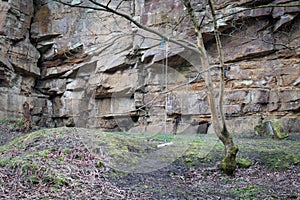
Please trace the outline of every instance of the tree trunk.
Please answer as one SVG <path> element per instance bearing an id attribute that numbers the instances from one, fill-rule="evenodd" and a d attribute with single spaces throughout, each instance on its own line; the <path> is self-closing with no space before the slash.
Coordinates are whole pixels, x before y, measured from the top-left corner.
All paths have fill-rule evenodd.
<path id="1" fill-rule="evenodd" d="M 223 160 L 221 162 L 220 166 L 219 166 L 221 170 L 225 172 L 228 175 L 232 175 L 234 172 L 236 168 L 236 156 L 238 152 L 238 146 L 234 144 L 232 137 L 226 129 L 224 131 L 223 129 L 222 135 L 224 136 L 222 141 L 225 147 L 225 156 Z"/>
<path id="2" fill-rule="evenodd" d="M 214 35 L 216 40 L 216 44 L 218 52 L 218 55 L 220 67 L 220 78 L 219 82 L 220 82 L 219 92 L 218 107 L 220 109 L 216 110 L 219 112 L 218 120 L 222 129 L 219 139 L 222 141 L 225 147 L 225 157 L 222 161 L 220 167 L 226 174 L 231 175 L 232 175 L 236 168 L 236 156 L 238 151 L 238 147 L 234 143 L 231 135 L 228 131 L 225 120 L 223 109 L 224 91 L 225 87 L 224 80 L 224 60 L 222 46 L 216 18 L 214 6 L 212 0 L 208 0 L 208 3 L 210 8 L 213 21 L 214 31 Z"/>
<path id="3" fill-rule="evenodd" d="M 232 137 L 227 128 L 224 115 L 222 111 L 223 108 L 222 103 L 217 104 L 215 96 L 215 92 L 213 82 L 212 82 L 210 70 L 207 70 L 205 77 L 205 81 L 208 92 L 208 97 L 213 125 L 214 130 L 220 140 L 221 140 L 225 147 L 225 156 L 221 163 L 220 168 L 228 175 L 232 175 L 236 168 L 236 156 L 238 151 L 238 147 L 234 143 Z M 208 69 L 210 66 L 209 62 L 209 58 L 206 51 L 201 33 L 199 33 L 197 39 L 197 44 L 200 54 L 201 62 L 203 69 Z M 223 97 L 222 92 L 224 91 L 219 91 L 219 102 L 222 100 L 223 102 Z M 224 90 L 224 87 L 219 87 L 220 90 Z M 220 73 L 222 73 L 222 69 L 221 71 Z"/>

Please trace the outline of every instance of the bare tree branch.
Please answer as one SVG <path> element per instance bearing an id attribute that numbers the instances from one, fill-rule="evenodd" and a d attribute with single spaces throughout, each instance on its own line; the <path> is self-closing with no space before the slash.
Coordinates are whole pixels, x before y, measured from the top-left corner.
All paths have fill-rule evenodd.
<path id="1" fill-rule="evenodd" d="M 194 52 L 198 53 L 198 50 L 195 45 L 191 46 L 190 46 L 187 44 L 171 38 L 168 36 L 161 33 L 160 32 L 143 25 L 137 21 L 132 18 L 132 16 L 120 11 L 118 11 L 107 6 L 97 2 L 93 0 L 88 0 L 98 6 L 100 7 L 87 6 L 79 5 L 73 5 L 69 3 L 64 2 L 60 0 L 53 0 L 56 2 L 61 3 L 68 6 L 73 7 L 89 9 L 92 9 L 107 12 L 112 13 L 121 17 L 131 22 L 139 28 L 140 28 L 146 31 L 154 34 L 168 41 L 185 48 Z"/>
<path id="2" fill-rule="evenodd" d="M 188 15 L 184 15 L 179 18 L 178 23 L 177 21 L 172 29 L 174 31 L 183 21 Z"/>
<path id="3" fill-rule="evenodd" d="M 109 0 L 107 4 L 106 3 L 107 8 L 110 4 L 112 0 Z"/>
<path id="4" fill-rule="evenodd" d="M 124 0 L 120 1 L 118 5 L 117 5 L 115 10 L 118 10 L 123 2 L 123 1 Z"/>

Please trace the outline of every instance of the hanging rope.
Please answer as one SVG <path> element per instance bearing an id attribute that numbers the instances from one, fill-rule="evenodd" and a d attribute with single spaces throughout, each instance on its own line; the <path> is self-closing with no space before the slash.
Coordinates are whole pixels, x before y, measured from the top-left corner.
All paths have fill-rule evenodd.
<path id="1" fill-rule="evenodd" d="M 164 90 L 165 81 L 164 83 L 165 76 L 164 74 L 165 74 L 164 70 L 165 70 L 164 64 L 165 66 L 164 62 L 165 58 L 164 60 L 165 56 L 165 49 L 164 51 L 165 47 L 165 40 L 166 39 L 162 38 L 160 46 L 162 50 L 163 57 L 162 62 L 162 70 L 161 85 L 161 92 L 165 91 Z"/>
<path id="2" fill-rule="evenodd" d="M 165 52 L 165 91 L 168 91 L 168 43 L 167 41 Z M 165 101 L 165 129 L 164 140 L 165 144 L 167 140 L 166 136 L 167 132 L 167 110 L 168 98 L 168 94 L 166 94 Z"/>
<path id="3" fill-rule="evenodd" d="M 161 43 L 161 47 L 163 50 L 162 68 L 162 75 L 161 88 L 161 92 L 167 91 L 168 89 L 168 43 L 165 44 L 165 40 L 166 39 L 162 38 Z M 165 102 L 165 118 L 164 135 L 164 143 L 166 143 L 167 139 L 166 135 L 167 133 L 167 110 L 168 96 L 166 93 Z"/>
<path id="4" fill-rule="evenodd" d="M 171 142 L 167 143 L 167 114 L 168 96 L 168 92 L 167 94 L 168 88 L 168 53 L 169 49 L 168 44 L 168 39 L 166 43 L 165 40 L 165 38 L 162 38 L 160 47 L 163 51 L 162 66 L 162 73 L 161 90 L 161 94 L 166 93 L 165 100 L 165 115 L 164 134 L 164 143 L 157 146 L 159 148 L 173 144 L 173 142 Z"/>

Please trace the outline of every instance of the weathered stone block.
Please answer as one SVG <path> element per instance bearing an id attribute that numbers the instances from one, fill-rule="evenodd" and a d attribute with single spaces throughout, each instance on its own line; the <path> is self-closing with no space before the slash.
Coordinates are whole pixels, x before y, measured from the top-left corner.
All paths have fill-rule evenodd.
<path id="1" fill-rule="evenodd" d="M 227 127 L 230 133 L 238 134 L 247 133 L 253 133 L 254 129 L 254 128 L 259 122 L 261 120 L 259 116 L 246 116 L 242 117 L 238 117 L 227 120 L 226 119 Z M 208 131 L 209 135 L 210 133 L 214 133 L 213 126 L 213 124 L 212 123 L 209 127 Z"/>
<path id="2" fill-rule="evenodd" d="M 130 98 L 122 97 L 117 97 L 115 98 L 108 98 L 99 100 L 99 108 L 98 108 L 100 117 L 101 116 L 112 116 L 125 115 L 127 114 L 129 117 L 131 111 L 135 110 L 135 108 L 134 99 Z"/>
<path id="3" fill-rule="evenodd" d="M 7 1 L 2 1 L 0 7 L 0 34 L 5 36 L 13 40 L 19 40 L 24 38 L 25 37 L 30 26 L 30 22 L 33 15 L 33 0 L 21 0 L 17 1 L 13 1 L 5 2 Z"/>
<path id="4" fill-rule="evenodd" d="M 29 40 L 25 40 L 20 42 L 13 46 L 12 47 L 10 51 L 9 61 L 10 61 L 17 71 L 21 71 L 21 73 L 28 74 L 29 74 L 36 77 L 40 75 L 40 70 L 37 66 L 37 63 L 40 56 L 39 52 L 36 49 L 30 42 Z"/>
<path id="5" fill-rule="evenodd" d="M 294 102 L 298 100 L 300 100 L 300 89 L 296 89 L 292 90 L 291 89 L 288 89 L 284 90 L 280 90 L 278 93 L 279 98 L 280 102 Z"/>
<path id="6" fill-rule="evenodd" d="M 66 90 L 66 79 L 45 79 L 47 80 L 43 80 L 39 81 L 39 83 L 37 87 L 42 91 L 47 94 L 52 95 L 59 94 L 63 94 Z"/>
<path id="7" fill-rule="evenodd" d="M 281 107 L 280 105 L 279 111 L 291 111 L 298 112 L 300 109 L 300 100 L 298 100 L 294 102 L 289 102 L 285 103 L 285 102 L 280 103 Z"/>
<path id="8" fill-rule="evenodd" d="M 249 91 L 243 90 L 236 90 L 232 91 L 233 90 L 229 91 L 228 91 L 224 97 L 225 98 L 225 102 L 226 104 L 233 103 L 235 104 L 244 103 L 245 100 L 247 95 L 248 95 Z"/>
<path id="9" fill-rule="evenodd" d="M 300 132 L 300 117 L 294 116 L 296 117 L 285 117 L 278 119 L 282 125 L 284 132 L 288 133 L 299 134 Z"/>
<path id="10" fill-rule="evenodd" d="M 120 96 L 132 96 L 135 90 L 139 87 L 138 82 L 139 77 L 138 75 L 138 71 L 134 69 L 130 70 L 126 70 L 122 72 L 117 72 L 113 74 L 103 74 L 96 90 L 95 97 L 98 98 L 103 98 L 113 96 L 117 97 Z"/>
<path id="11" fill-rule="evenodd" d="M 267 104 L 269 101 L 269 90 L 263 90 L 259 89 L 261 90 L 252 90 L 250 91 L 251 97 L 251 103 L 254 104 Z"/>
<path id="12" fill-rule="evenodd" d="M 22 79 L 21 88 L 21 92 L 25 95 L 30 95 L 33 91 L 33 89 L 35 85 L 35 79 L 34 77 L 26 76 L 28 77 L 23 77 Z"/>
<path id="13" fill-rule="evenodd" d="M 226 115 L 230 116 L 235 115 L 237 115 L 241 113 L 241 105 L 224 105 L 223 109 L 225 114 Z"/>

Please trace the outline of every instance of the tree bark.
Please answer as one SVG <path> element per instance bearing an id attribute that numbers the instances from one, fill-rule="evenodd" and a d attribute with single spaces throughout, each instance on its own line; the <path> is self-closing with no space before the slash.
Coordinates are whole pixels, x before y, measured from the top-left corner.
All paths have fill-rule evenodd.
<path id="1" fill-rule="evenodd" d="M 224 108 L 219 106 L 223 104 L 217 104 L 214 92 L 214 88 L 211 76 L 210 70 L 208 70 L 205 76 L 205 81 L 208 93 L 208 98 L 211 112 L 211 116 L 214 130 L 219 139 L 221 140 L 225 147 L 225 156 L 221 163 L 220 167 L 222 171 L 228 175 L 232 175 L 236 168 L 236 156 L 238 151 L 238 147 L 234 143 L 231 135 L 227 129 L 222 110 Z M 210 67 L 209 60 L 206 49 L 205 49 L 201 33 L 199 34 L 197 40 L 198 47 L 199 49 L 202 67 L 205 69 L 207 69 Z M 219 93 L 219 99 L 221 96 Z M 219 89 L 223 89 L 222 87 Z M 223 101 L 223 97 L 221 100 Z"/>
<path id="2" fill-rule="evenodd" d="M 232 136 L 228 131 L 223 110 L 224 90 L 225 90 L 224 71 L 224 60 L 222 46 L 216 18 L 214 6 L 212 0 L 208 0 L 208 2 L 211 12 L 213 23 L 214 31 L 214 35 L 216 40 L 216 44 L 218 52 L 218 56 L 220 67 L 220 73 L 219 78 L 220 76 L 219 96 L 217 110 L 219 115 L 217 119 L 220 127 L 221 127 L 221 130 L 219 138 L 223 143 L 225 147 L 225 156 L 221 163 L 220 167 L 226 174 L 231 175 L 233 174 L 236 168 L 236 156 L 238 152 L 238 146 L 234 144 Z M 214 129 L 216 130 L 214 131 L 220 131 L 218 130 Z"/>

